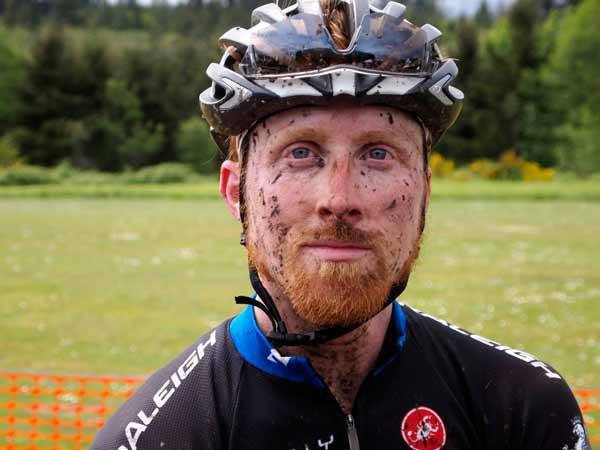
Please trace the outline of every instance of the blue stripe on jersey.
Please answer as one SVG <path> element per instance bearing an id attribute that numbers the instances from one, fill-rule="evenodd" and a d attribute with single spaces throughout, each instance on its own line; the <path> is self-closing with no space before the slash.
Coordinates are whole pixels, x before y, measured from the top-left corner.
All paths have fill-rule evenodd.
<path id="1" fill-rule="evenodd" d="M 385 362 L 371 371 L 370 376 L 376 376 L 382 372 L 391 362 L 395 360 L 406 341 L 407 334 L 406 333 L 406 316 L 401 305 L 397 302 L 393 303 L 392 321 L 394 325 L 396 333 L 396 352 Z"/>
<path id="2" fill-rule="evenodd" d="M 240 355 L 249 363 L 261 370 L 272 375 L 293 381 L 307 383 L 319 388 L 325 387 L 323 382 L 313 369 L 306 358 L 297 356 L 287 357 L 281 356 L 277 350 L 272 347 L 258 326 L 254 314 L 253 307 L 249 305 L 237 316 L 230 322 L 230 333 L 235 346 Z M 398 353 L 406 341 L 406 316 L 400 305 L 394 301 L 393 306 L 392 320 L 398 337 L 396 342 Z M 395 357 L 397 352 L 384 364 L 374 369 L 371 375 L 375 376 L 383 370 Z"/>

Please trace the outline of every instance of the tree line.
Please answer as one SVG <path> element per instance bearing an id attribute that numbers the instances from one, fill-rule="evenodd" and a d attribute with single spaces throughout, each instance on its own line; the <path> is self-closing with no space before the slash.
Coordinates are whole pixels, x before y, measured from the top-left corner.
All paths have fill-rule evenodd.
<path id="1" fill-rule="evenodd" d="M 202 171 L 214 171 L 216 151 L 209 138 L 207 128 L 198 117 L 197 94 L 209 85 L 204 71 L 209 63 L 220 59 L 216 38 L 233 25 L 249 26 L 249 11 L 259 4 L 254 0 L 192 1 L 175 5 L 160 0 L 143 7 L 134 0 L 110 2 L 95 0 L 0 0 L 0 154 L 7 145 L 16 148 L 20 158 L 31 164 L 50 166 L 66 161 L 76 167 L 112 171 L 141 167 L 167 161 L 183 161 Z M 510 148 L 521 156 L 547 167 L 558 167 L 584 175 L 600 171 L 600 86 L 598 50 L 600 43 L 600 0 L 518 0 L 502 14 L 492 14 L 485 1 L 473 17 L 445 18 L 434 0 L 410 0 L 408 15 L 417 24 L 432 22 L 446 33 L 441 45 L 445 53 L 459 60 L 461 71 L 458 83 L 467 96 L 462 116 L 436 150 L 462 164 L 477 158 L 496 158 Z"/>

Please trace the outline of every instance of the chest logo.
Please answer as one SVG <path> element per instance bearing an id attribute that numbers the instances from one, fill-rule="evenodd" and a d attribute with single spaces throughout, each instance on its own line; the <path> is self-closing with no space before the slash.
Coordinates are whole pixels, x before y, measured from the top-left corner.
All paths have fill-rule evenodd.
<path id="1" fill-rule="evenodd" d="M 401 431 L 404 440 L 409 447 L 414 450 L 439 450 L 444 446 L 446 439 L 446 430 L 443 422 L 439 415 L 431 409 L 426 407 L 418 407 L 408 412 L 404 418 L 401 425 Z"/>

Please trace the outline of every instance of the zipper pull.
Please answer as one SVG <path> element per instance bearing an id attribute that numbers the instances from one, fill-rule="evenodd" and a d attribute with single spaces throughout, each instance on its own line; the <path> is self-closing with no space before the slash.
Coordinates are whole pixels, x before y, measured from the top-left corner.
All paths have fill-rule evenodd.
<path id="1" fill-rule="evenodd" d="M 356 426 L 353 416 L 350 413 L 346 418 L 347 433 L 348 437 L 349 445 L 350 450 L 360 450 L 360 446 L 357 433 Z"/>

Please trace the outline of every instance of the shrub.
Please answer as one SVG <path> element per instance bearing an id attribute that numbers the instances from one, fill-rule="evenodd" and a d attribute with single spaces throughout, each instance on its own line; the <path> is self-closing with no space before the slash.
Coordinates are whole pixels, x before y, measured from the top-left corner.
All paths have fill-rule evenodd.
<path id="1" fill-rule="evenodd" d="M 455 167 L 455 163 L 451 159 L 447 159 L 439 153 L 433 152 L 430 158 L 430 167 L 434 176 L 439 177 L 448 177 L 452 175 L 454 171 Z"/>
<path id="2" fill-rule="evenodd" d="M 499 172 L 498 164 L 491 160 L 483 158 L 484 159 L 478 159 L 472 162 L 468 165 L 468 169 L 476 176 L 486 179 L 494 179 L 498 178 Z"/>
<path id="3" fill-rule="evenodd" d="M 521 158 L 517 155 L 516 151 L 511 149 L 503 153 L 500 157 L 498 163 L 488 159 L 479 159 L 472 162 L 467 167 L 475 176 L 486 179 L 514 180 L 533 181 L 552 181 L 555 175 L 555 170 L 550 168 L 542 168 L 537 162 L 527 161 Z"/>
<path id="4" fill-rule="evenodd" d="M 460 168 L 456 170 L 452 174 L 451 178 L 454 180 L 459 181 L 470 181 L 474 176 L 472 172 L 467 168 Z"/>
<path id="5" fill-rule="evenodd" d="M 187 165 L 179 163 L 165 163 L 154 166 L 147 167 L 136 172 L 124 174 L 123 176 L 125 183 L 144 184 L 155 184 L 178 183 L 194 180 L 195 176 L 194 171 Z"/>
<path id="6" fill-rule="evenodd" d="M 19 153 L 16 147 L 12 141 L 8 136 L 5 136 L 0 139 L 0 167 L 9 167 L 19 163 Z"/>
<path id="7" fill-rule="evenodd" d="M 177 142 L 176 149 L 178 160 L 190 165 L 199 173 L 208 174 L 218 172 L 217 155 L 217 149 L 211 138 L 207 124 L 199 118 L 193 117 L 182 123 L 177 134 Z"/>
<path id="8" fill-rule="evenodd" d="M 534 162 L 525 161 L 521 167 L 522 177 L 523 181 L 552 181 L 555 175 L 556 171 L 551 168 L 542 168 L 538 163 Z"/>
<path id="9" fill-rule="evenodd" d="M 56 179 L 53 174 L 52 170 L 40 167 L 24 165 L 16 165 L 0 171 L 0 185 L 8 186 L 11 185 L 34 185 L 55 183 Z"/>
<path id="10" fill-rule="evenodd" d="M 502 179 L 513 180 L 518 180 L 522 179 L 522 166 L 525 161 L 519 157 L 514 149 L 509 149 L 501 154 L 499 160 L 499 173 L 498 178 Z"/>
<path id="11" fill-rule="evenodd" d="M 86 184 L 91 185 L 116 184 L 120 184 L 124 182 L 123 177 L 119 174 L 109 173 L 105 172 L 89 171 L 78 171 L 77 173 L 69 177 L 67 181 L 68 184 L 82 185 Z"/>
<path id="12" fill-rule="evenodd" d="M 52 169 L 52 173 L 55 180 L 59 182 L 66 181 L 75 176 L 81 171 L 76 170 L 68 161 L 63 161 Z"/>
<path id="13" fill-rule="evenodd" d="M 160 151 L 164 143 L 165 138 L 164 133 L 164 127 L 161 125 L 139 125 L 133 129 L 131 135 L 120 145 L 119 150 L 122 160 L 136 168 L 142 167 L 152 161 Z"/>

